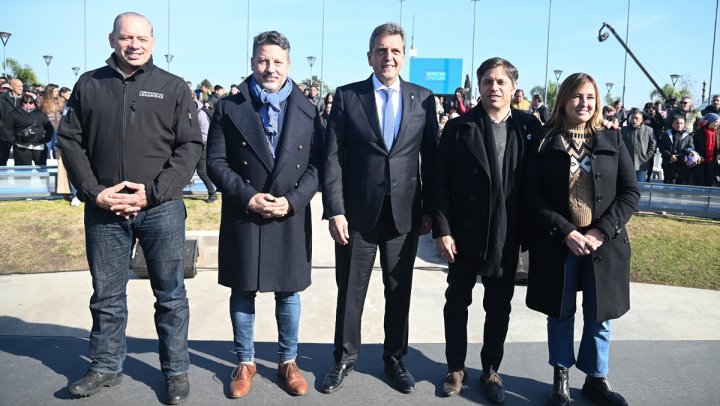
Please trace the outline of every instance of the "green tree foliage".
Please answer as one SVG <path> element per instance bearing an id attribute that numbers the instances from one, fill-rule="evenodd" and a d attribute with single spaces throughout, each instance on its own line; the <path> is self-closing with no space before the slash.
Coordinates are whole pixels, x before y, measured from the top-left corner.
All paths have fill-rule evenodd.
<path id="1" fill-rule="evenodd" d="M 312 78 L 313 79 L 307 78 L 299 82 L 305 84 L 306 87 L 315 86 L 319 88 L 320 86 L 320 80 L 317 75 L 313 75 Z M 330 88 L 327 82 L 323 82 L 323 92 L 322 90 L 323 97 L 329 93 L 333 93 L 333 89 Z"/>
<path id="2" fill-rule="evenodd" d="M 22 65 L 16 60 L 12 58 L 6 58 L 6 68 L 8 75 L 8 79 L 16 78 L 22 81 L 25 85 L 39 83 L 36 75 L 32 69 L 29 65 Z"/>
<path id="3" fill-rule="evenodd" d="M 656 101 L 658 100 L 662 102 L 666 105 L 671 101 L 675 101 L 681 98 L 686 97 L 693 97 L 688 87 L 688 84 L 683 82 L 680 87 L 674 87 L 670 84 L 666 84 L 661 88 L 667 97 L 667 99 L 663 97 L 657 89 L 652 91 L 650 95 L 651 100 Z"/>
<path id="4" fill-rule="evenodd" d="M 556 83 L 548 80 L 547 91 L 547 95 L 545 95 L 545 87 L 538 85 L 532 88 L 529 95 L 526 95 L 530 98 L 535 94 L 539 94 L 545 98 L 544 104 L 552 109 L 554 106 L 558 88 Z"/>

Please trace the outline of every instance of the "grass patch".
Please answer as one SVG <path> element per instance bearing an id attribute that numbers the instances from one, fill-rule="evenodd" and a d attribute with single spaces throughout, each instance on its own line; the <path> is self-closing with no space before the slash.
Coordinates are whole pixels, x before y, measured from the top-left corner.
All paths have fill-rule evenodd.
<path id="1" fill-rule="evenodd" d="M 720 221 L 694 218 L 670 217 L 651 215 L 635 215 L 626 227 L 632 242 L 632 280 L 637 282 L 720 290 Z M 0 235 L 4 236 L 0 257 L 0 274 L 46 272 L 87 269 L 84 242 L 83 207 L 72 207 L 64 200 L 44 201 L 26 201 L 0 202 Z M 207 204 L 202 197 L 189 197 L 184 199 L 187 209 L 186 230 L 215 230 L 219 228 L 221 203 Z"/>

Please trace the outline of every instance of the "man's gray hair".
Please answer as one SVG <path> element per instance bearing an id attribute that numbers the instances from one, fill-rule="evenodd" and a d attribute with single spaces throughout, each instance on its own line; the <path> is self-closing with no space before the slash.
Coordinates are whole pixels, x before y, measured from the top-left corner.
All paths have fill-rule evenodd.
<path id="1" fill-rule="evenodd" d="M 402 39 L 403 43 L 403 51 L 405 51 L 406 40 L 405 33 L 401 26 L 395 23 L 389 22 L 376 27 L 373 31 L 370 38 L 369 45 L 369 52 L 372 52 L 376 39 L 381 36 L 390 35 L 400 35 Z"/>
<path id="2" fill-rule="evenodd" d="M 289 54 L 290 48 L 290 44 L 287 38 L 283 34 L 276 31 L 267 31 L 261 33 L 254 37 L 253 42 L 253 50 L 252 57 L 254 58 L 258 50 L 261 46 L 268 45 L 274 45 L 278 46 Z"/>
<path id="3" fill-rule="evenodd" d="M 138 13 L 134 12 L 126 12 L 118 15 L 114 20 L 113 25 L 113 29 L 112 33 L 113 37 L 117 37 L 119 29 L 119 23 L 122 18 L 129 17 L 135 17 L 143 19 L 150 25 L 151 31 L 151 36 L 154 36 L 153 31 L 153 26 L 151 22 L 144 16 Z"/>

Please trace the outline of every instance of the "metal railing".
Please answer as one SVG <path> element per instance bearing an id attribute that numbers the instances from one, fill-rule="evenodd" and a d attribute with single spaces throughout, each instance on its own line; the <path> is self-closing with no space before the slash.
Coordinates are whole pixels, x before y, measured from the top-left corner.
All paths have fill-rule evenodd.
<path id="1" fill-rule="evenodd" d="M 640 183 L 641 195 L 638 209 L 644 211 L 660 212 L 700 217 L 720 218 L 720 188 L 650 183 Z M 57 166 L 7 166 L 0 168 L 0 200 L 52 199 L 62 197 L 55 193 L 57 181 Z M 184 189 L 184 195 L 206 194 L 207 190 L 196 174 Z"/>

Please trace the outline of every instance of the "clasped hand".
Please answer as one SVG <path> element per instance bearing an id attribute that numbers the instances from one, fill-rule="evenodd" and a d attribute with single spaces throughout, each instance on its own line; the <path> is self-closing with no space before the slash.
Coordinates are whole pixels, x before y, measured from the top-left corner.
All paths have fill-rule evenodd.
<path id="1" fill-rule="evenodd" d="M 570 251 L 577 256 L 581 256 L 589 254 L 596 251 L 603 243 L 604 241 L 602 234 L 598 228 L 592 228 L 584 235 L 577 231 L 573 231 L 565 238 L 564 242 Z"/>
<path id="2" fill-rule="evenodd" d="M 289 202 L 285 197 L 276 197 L 270 194 L 264 193 L 258 193 L 253 196 L 248 204 L 248 209 L 253 212 L 260 214 L 263 218 L 278 218 L 283 217 L 292 211 L 292 207 Z"/>
<path id="3" fill-rule="evenodd" d="M 147 206 L 147 198 L 144 184 L 124 181 L 105 189 L 96 197 L 96 205 L 101 208 L 112 212 L 119 216 L 123 216 L 126 220 L 134 216 L 141 210 Z"/>

